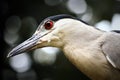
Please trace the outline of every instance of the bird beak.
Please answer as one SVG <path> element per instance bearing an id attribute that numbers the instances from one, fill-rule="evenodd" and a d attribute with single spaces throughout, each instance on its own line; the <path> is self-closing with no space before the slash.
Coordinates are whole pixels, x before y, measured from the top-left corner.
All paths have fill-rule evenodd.
<path id="1" fill-rule="evenodd" d="M 25 52 L 35 49 L 36 49 L 38 44 L 42 43 L 41 39 L 40 41 L 41 37 L 42 37 L 46 34 L 42 35 L 38 35 L 34 34 L 33 36 L 22 43 L 17 46 L 18 47 L 13 48 L 11 52 L 7 55 L 7 57 L 11 57 L 22 53 Z M 38 41 L 39 41 L 39 42 L 38 43 Z"/>

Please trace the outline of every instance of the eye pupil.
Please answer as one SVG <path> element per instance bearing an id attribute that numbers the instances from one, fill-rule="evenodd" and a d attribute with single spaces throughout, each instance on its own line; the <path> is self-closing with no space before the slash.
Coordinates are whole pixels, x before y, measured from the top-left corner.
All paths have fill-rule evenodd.
<path id="1" fill-rule="evenodd" d="M 47 21 L 49 22 L 46 22 L 44 26 L 46 30 L 47 29 L 48 30 L 52 28 L 53 26 L 53 22 L 51 21 Z"/>

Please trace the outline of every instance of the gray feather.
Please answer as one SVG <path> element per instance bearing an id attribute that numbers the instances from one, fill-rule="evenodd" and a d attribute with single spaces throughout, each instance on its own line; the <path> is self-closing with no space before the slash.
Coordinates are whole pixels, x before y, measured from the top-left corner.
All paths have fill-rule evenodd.
<path id="1" fill-rule="evenodd" d="M 102 44 L 102 49 L 104 53 L 105 54 L 108 61 L 112 66 L 118 69 L 120 69 L 120 34 L 113 32 L 109 32 L 111 33 L 108 33 L 105 39 L 105 41 L 103 45 Z"/>

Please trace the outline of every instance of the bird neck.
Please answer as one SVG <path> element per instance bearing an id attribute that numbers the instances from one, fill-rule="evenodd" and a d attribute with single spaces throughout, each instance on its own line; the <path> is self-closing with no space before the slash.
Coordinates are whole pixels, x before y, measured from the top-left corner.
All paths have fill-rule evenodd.
<path id="1" fill-rule="evenodd" d="M 99 45 L 95 44 L 97 43 L 97 39 L 98 39 L 102 36 L 103 32 L 100 31 L 95 29 L 96 28 L 91 27 L 87 28 L 84 27 L 84 31 L 79 29 L 79 30 L 74 31 L 76 32 L 72 32 L 73 30 L 70 31 L 73 33 L 69 36 L 64 37 L 64 43 L 65 41 L 64 45 L 65 44 L 63 48 L 64 53 L 69 60 L 79 69 L 84 73 L 90 77 L 92 76 L 93 78 L 96 73 L 97 69 L 100 69 L 100 65 L 98 64 L 99 62 L 97 61 L 95 62 L 96 59 L 94 58 L 99 58 L 98 61 L 99 59 L 102 60 L 102 55 L 104 58 L 103 54 L 100 54 L 100 55 L 97 54 L 99 50 Z M 95 51 L 93 50 L 95 47 Z M 95 55 L 99 55 L 97 57 Z M 91 70 L 91 68 L 93 69 L 95 70 Z M 99 74 L 98 72 L 97 76 Z M 104 60 L 103 62 L 105 62 Z"/>

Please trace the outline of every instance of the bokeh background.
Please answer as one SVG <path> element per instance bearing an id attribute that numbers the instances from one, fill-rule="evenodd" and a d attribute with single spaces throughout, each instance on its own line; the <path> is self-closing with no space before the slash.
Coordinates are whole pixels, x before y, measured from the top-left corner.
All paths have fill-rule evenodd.
<path id="1" fill-rule="evenodd" d="M 91 25 L 103 30 L 107 31 L 114 30 L 119 30 L 120 28 L 120 0 L 1 0 L 0 3 L 0 37 L 1 43 L 0 48 L 1 68 L 1 80 L 90 80 L 89 78 L 82 73 L 73 65 L 66 58 L 63 53 L 63 52 L 56 48 L 52 48 L 50 47 L 39 49 L 26 53 L 21 54 L 17 56 L 7 59 L 6 57 L 8 53 L 11 49 L 31 36 L 35 31 L 40 22 L 46 17 L 58 14 L 69 14 L 75 16 Z"/>

